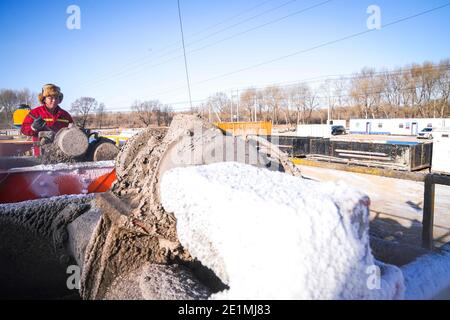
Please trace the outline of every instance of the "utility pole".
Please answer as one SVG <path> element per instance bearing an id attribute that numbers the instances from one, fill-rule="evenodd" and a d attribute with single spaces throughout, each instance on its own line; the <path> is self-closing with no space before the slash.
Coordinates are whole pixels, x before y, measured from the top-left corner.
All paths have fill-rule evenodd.
<path id="1" fill-rule="evenodd" d="M 327 124 L 330 124 L 331 118 L 331 94 L 330 83 L 328 80 L 328 111 L 327 120 Z"/>
<path id="2" fill-rule="evenodd" d="M 230 105 L 231 111 L 230 122 L 233 122 L 233 91 L 232 89 L 230 93 L 231 107 Z"/>
<path id="3" fill-rule="evenodd" d="M 240 102 L 239 89 L 237 89 L 237 122 L 241 121 L 240 120 L 239 114 Z"/>
<path id="4" fill-rule="evenodd" d="M 257 122 L 257 98 L 255 95 L 254 102 L 254 121 Z"/>
<path id="5" fill-rule="evenodd" d="M 184 58 L 185 66 L 186 77 L 188 90 L 189 95 L 189 99 L 191 110 L 193 109 L 192 100 L 191 90 L 189 73 L 188 70 L 188 66 L 186 54 L 185 44 L 183 27 L 181 11 L 180 5 L 180 1 L 179 0 L 177 1 L 178 7 L 179 19 L 181 35 L 182 37 L 182 42 Z"/>
<path id="6" fill-rule="evenodd" d="M 211 103 L 209 103 L 208 106 L 208 115 L 209 123 L 211 123 Z"/>

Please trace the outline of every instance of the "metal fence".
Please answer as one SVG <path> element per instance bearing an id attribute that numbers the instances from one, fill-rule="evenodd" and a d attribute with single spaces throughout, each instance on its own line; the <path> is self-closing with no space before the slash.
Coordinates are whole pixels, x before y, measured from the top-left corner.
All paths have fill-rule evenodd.
<path id="1" fill-rule="evenodd" d="M 269 137 L 269 140 L 279 145 L 280 149 L 288 153 L 290 157 L 298 158 L 307 157 L 322 161 L 383 168 L 406 171 L 417 171 L 431 166 L 432 152 L 432 144 L 428 143 L 424 144 L 408 144 L 359 142 L 355 141 L 335 141 L 325 138 L 279 136 L 281 137 Z"/>

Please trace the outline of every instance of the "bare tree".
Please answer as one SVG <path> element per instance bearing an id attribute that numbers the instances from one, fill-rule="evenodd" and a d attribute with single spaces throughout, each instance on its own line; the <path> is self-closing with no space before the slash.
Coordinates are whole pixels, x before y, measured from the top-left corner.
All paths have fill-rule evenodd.
<path id="1" fill-rule="evenodd" d="M 412 110 L 412 116 L 415 117 L 419 115 L 423 116 L 424 112 L 423 107 L 423 101 L 425 98 L 425 93 L 424 88 L 422 85 L 422 81 L 423 71 L 421 65 L 417 64 L 413 64 L 405 76 L 408 81 L 408 88 L 407 93 L 408 91 L 411 103 L 410 106 Z"/>
<path id="2" fill-rule="evenodd" d="M 157 126 L 160 127 L 162 122 L 162 104 L 158 103 L 160 104 L 155 104 L 152 111 L 153 111 L 155 115 L 156 121 Z"/>
<path id="3" fill-rule="evenodd" d="M 81 97 L 72 103 L 70 111 L 71 112 L 78 118 L 78 125 L 82 128 L 86 128 L 87 120 L 90 114 L 96 111 L 99 105 L 95 98 L 89 97 Z"/>
<path id="4" fill-rule="evenodd" d="M 384 90 L 383 101 L 384 106 L 383 111 L 385 113 L 386 117 L 391 116 L 399 116 L 402 108 L 403 92 L 406 88 L 406 84 L 403 80 L 402 73 L 402 69 L 399 68 L 392 72 L 385 71 L 381 76 L 381 80 L 383 83 Z"/>
<path id="5" fill-rule="evenodd" d="M 349 105 L 348 96 L 347 91 L 348 93 L 348 81 L 344 78 L 342 77 L 334 81 L 333 88 L 333 92 L 335 104 L 335 108 L 339 110 L 341 110 L 345 107 Z M 338 116 L 334 118 L 340 119 L 342 117 L 341 116 L 338 110 L 337 115 Z"/>
<path id="6" fill-rule="evenodd" d="M 326 80 L 319 88 L 319 92 L 323 95 L 322 100 L 323 105 L 328 107 L 327 108 L 327 114 L 326 118 L 330 117 L 329 118 L 328 120 L 334 119 L 333 118 L 334 110 L 336 106 L 337 102 L 337 98 L 334 93 L 333 88 L 335 85 L 336 81 L 334 80 Z M 321 117 L 321 123 L 323 123 L 322 114 L 323 113 L 320 113 Z M 329 110 L 329 115 L 328 112 L 328 108 Z"/>
<path id="7" fill-rule="evenodd" d="M 219 122 L 221 119 L 220 115 L 225 115 L 226 117 L 227 113 L 231 118 L 231 101 L 225 93 L 221 92 L 220 92 L 209 97 L 206 104 L 208 109 L 208 112 L 215 115 Z"/>
<path id="8" fill-rule="evenodd" d="M 155 122 L 153 120 L 154 118 L 159 127 L 162 121 L 162 116 L 161 111 L 165 106 L 158 100 L 152 100 L 148 101 L 141 102 L 137 101 L 133 104 L 132 109 L 137 115 L 138 119 L 146 126 L 148 126 Z"/>
<path id="9" fill-rule="evenodd" d="M 272 86 L 265 88 L 263 92 L 262 92 L 264 104 L 268 110 L 267 110 L 271 115 L 271 117 L 270 117 L 274 124 L 279 124 L 279 112 L 282 105 L 283 96 L 283 92 L 280 87 L 276 86 Z"/>
<path id="10" fill-rule="evenodd" d="M 104 103 L 100 103 L 95 111 L 96 113 L 97 122 L 97 126 L 101 129 L 102 128 L 103 120 L 104 116 L 106 112 L 106 108 Z"/>
<path id="11" fill-rule="evenodd" d="M 291 88 L 287 92 L 291 106 L 296 110 L 296 121 L 297 125 L 304 122 L 305 101 L 305 97 L 309 88 L 306 83 L 303 83 L 298 85 Z"/>
<path id="12" fill-rule="evenodd" d="M 151 124 L 152 120 L 152 110 L 151 105 L 147 102 L 145 102 L 135 101 L 131 108 L 135 113 L 140 122 L 142 122 L 145 126 L 149 126 Z"/>
<path id="13" fill-rule="evenodd" d="M 251 120 L 256 118 L 257 102 L 257 90 L 252 88 L 246 90 L 241 94 L 240 98 L 240 102 L 241 110 L 243 110 L 243 114 L 247 119 Z"/>
<path id="14" fill-rule="evenodd" d="M 15 91 L 13 90 L 6 89 L 2 89 L 0 92 L 0 108 L 1 112 L 5 114 L 5 119 L 3 120 L 7 123 L 9 123 L 10 122 L 12 117 L 12 112 L 13 114 L 15 106 L 17 103 L 17 95 Z"/>
<path id="15" fill-rule="evenodd" d="M 0 89 L 0 113 L 2 116 L 2 123 L 10 125 L 12 122 L 12 116 L 17 106 L 21 104 L 32 105 L 36 104 L 37 98 L 37 94 L 33 93 L 28 89 L 17 90 L 5 89 Z"/>
<path id="16" fill-rule="evenodd" d="M 450 59 L 442 61 L 439 65 L 439 79 L 437 85 L 437 96 L 439 100 L 439 113 L 440 117 L 444 117 L 447 109 L 447 114 L 449 113 L 450 109 Z"/>
<path id="17" fill-rule="evenodd" d="M 162 108 L 162 113 L 163 121 L 166 126 L 169 126 L 173 118 L 173 111 L 172 107 L 168 105 L 164 105 L 163 110 Z"/>
<path id="18" fill-rule="evenodd" d="M 305 94 L 303 102 L 303 107 L 306 113 L 306 119 L 307 123 L 311 123 L 311 118 L 313 111 L 317 110 L 317 109 L 319 105 L 319 101 L 318 96 L 316 91 L 307 86 L 304 93 Z"/>
<path id="19" fill-rule="evenodd" d="M 289 87 L 270 86 L 261 90 L 251 88 L 243 91 L 239 97 L 240 114 L 242 119 L 266 121 L 272 120 L 274 124 L 309 123 L 323 123 L 328 111 L 323 107 L 330 106 L 332 113 L 332 118 L 346 120 L 357 117 L 375 118 L 380 117 L 423 117 L 438 116 L 443 117 L 450 116 L 450 58 L 436 65 L 428 62 L 406 66 L 392 70 L 383 70 L 379 71 L 369 68 L 365 68 L 351 77 L 341 78 L 324 81 L 323 85 L 311 87 L 305 83 Z M 171 107 L 155 100 L 144 102 L 136 101 L 133 106 L 133 114 L 120 114 L 120 120 L 116 124 L 134 125 L 145 124 L 169 125 L 174 113 Z M 220 92 L 209 97 L 206 102 L 198 105 L 187 112 L 199 112 L 204 116 L 209 117 L 210 121 L 221 121 L 221 119 L 231 119 L 231 100 L 230 95 Z M 107 114 L 105 121 L 114 124 L 118 113 L 113 115 Z"/>
<path id="20" fill-rule="evenodd" d="M 25 89 L 19 90 L 18 89 L 17 93 L 18 104 L 25 104 L 31 106 L 37 104 L 37 94 L 32 92 L 27 88 L 23 88 Z"/>
<path id="21" fill-rule="evenodd" d="M 374 119 L 381 100 L 381 94 L 380 89 L 381 81 L 375 77 L 375 69 L 365 68 L 358 74 L 356 74 L 352 80 L 350 90 L 350 95 L 356 106 L 358 106 L 360 110 L 361 115 L 368 119 L 370 114 Z"/>

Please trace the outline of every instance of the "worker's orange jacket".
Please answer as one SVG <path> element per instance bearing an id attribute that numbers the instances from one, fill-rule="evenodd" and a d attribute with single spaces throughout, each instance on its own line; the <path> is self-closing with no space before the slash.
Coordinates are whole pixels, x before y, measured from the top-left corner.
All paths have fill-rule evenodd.
<path id="1" fill-rule="evenodd" d="M 44 105 L 42 105 L 30 111 L 30 112 L 25 118 L 22 125 L 21 130 L 23 134 L 28 136 L 32 136 L 33 142 L 35 142 L 34 149 L 33 147 L 35 157 L 40 155 L 40 149 L 37 144 L 38 140 L 38 132 L 33 130 L 31 126 L 34 120 L 33 117 L 35 118 L 42 117 L 45 121 L 47 125 L 48 129 L 56 133 L 61 129 L 68 126 L 73 120 L 69 113 L 58 106 L 52 112 Z"/>

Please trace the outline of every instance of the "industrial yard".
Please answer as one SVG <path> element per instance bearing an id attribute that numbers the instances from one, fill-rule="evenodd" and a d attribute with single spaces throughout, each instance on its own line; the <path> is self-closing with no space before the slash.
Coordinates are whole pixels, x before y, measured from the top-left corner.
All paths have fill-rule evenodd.
<path id="1" fill-rule="evenodd" d="M 70 5 L 47 0 L 22 1 L 4 0 L 0 2 L 0 17 L 9 32 L 1 32 L 0 77 L 0 300 L 44 300 L 85 301 L 120 300 L 173 301 L 163 311 L 165 315 L 212 317 L 220 312 L 214 303 L 228 308 L 228 301 L 243 302 L 227 309 L 229 316 L 273 316 L 281 319 L 279 300 L 450 300 L 450 47 L 448 43 L 450 4 L 447 0 L 380 0 L 375 4 L 352 0 L 318 0 L 136 1 L 78 1 Z"/>
<path id="2" fill-rule="evenodd" d="M 395 241 L 408 243 L 420 247 L 421 245 L 421 226 L 423 207 L 424 184 L 420 182 L 414 181 L 347 172 L 330 169 L 304 166 L 300 166 L 301 171 L 305 177 L 318 181 L 342 181 L 356 189 L 363 190 L 371 198 L 371 218 L 375 225 L 378 219 L 388 221 L 382 226 L 386 227 L 391 222 L 393 227 L 385 231 L 382 237 Z M 436 245 L 440 246 L 450 242 L 450 186 L 436 186 L 436 192 L 435 217 L 435 225 Z M 401 232 L 400 236 L 395 233 Z M 406 235 L 408 239 L 404 239 Z"/>
<path id="3" fill-rule="evenodd" d="M 362 295 L 369 299 L 430 298 L 445 297 L 446 281 L 418 292 L 409 290 L 429 281 L 430 274 L 417 279 L 400 276 L 402 271 L 424 268 L 442 268 L 448 261 L 433 261 L 447 251 L 450 236 L 450 186 L 436 185 L 431 244 L 424 241 L 424 182 L 431 169 L 431 161 L 420 160 L 429 166 L 415 171 L 411 165 L 400 167 L 390 163 L 398 156 L 417 146 L 432 145 L 432 141 L 416 142 L 414 137 L 406 137 L 346 135 L 343 139 L 267 135 L 251 136 L 268 125 L 263 123 L 209 124 L 198 116 L 177 116 L 169 129 L 137 129 L 124 141 L 117 156 L 109 154 L 111 160 L 80 162 L 80 155 L 70 155 L 72 139 L 52 142 L 53 147 L 44 149 L 42 159 L 15 154 L 2 158 L 0 209 L 1 235 L 14 247 L 2 246 L 0 252 L 4 259 L 2 296 L 38 298 L 79 297 L 76 293 L 67 290 L 61 280 L 65 266 L 75 265 L 81 268 L 79 294 L 82 299 L 195 299 L 287 298 L 330 299 L 330 283 L 324 285 L 322 292 L 305 291 L 296 294 L 289 285 L 277 293 L 257 291 L 248 291 L 240 278 L 253 272 L 250 265 L 235 264 L 242 250 L 235 247 L 232 255 L 226 254 L 229 239 L 226 232 L 221 239 L 213 233 L 218 223 L 228 225 L 240 239 L 253 222 L 263 217 L 248 215 L 258 209 L 267 221 L 267 227 L 263 223 L 245 240 L 251 251 L 253 241 L 265 242 L 259 233 L 268 228 L 274 228 L 274 212 L 285 212 L 285 219 L 304 219 L 316 214 L 329 215 L 322 223 L 334 225 L 333 207 L 322 206 L 316 209 L 305 188 L 318 188 L 313 201 L 329 201 L 350 216 L 356 215 L 362 220 L 337 223 L 343 228 L 358 228 L 365 236 L 359 240 L 342 235 L 341 240 L 371 249 L 370 259 L 377 265 L 384 263 L 382 274 L 387 285 L 374 294 L 360 286 L 360 291 L 341 291 L 341 298 L 350 298 Z M 25 270 L 24 262 L 34 258 L 32 252 L 38 243 L 44 259 L 36 265 L 38 277 L 32 275 L 19 281 L 19 285 L 12 289 L 15 270 Z M 293 230 L 283 236 L 277 235 L 280 241 L 305 241 L 321 246 L 321 241 L 337 241 L 323 238 L 295 240 L 301 231 Z M 222 216 L 224 210 L 234 212 L 242 217 L 242 230 L 234 227 L 232 221 L 239 218 Z M 331 148 L 338 150 L 336 157 L 323 158 L 315 150 Z M 303 255 L 291 259 L 305 259 L 313 264 L 316 257 L 307 254 L 309 249 L 305 246 Z M 227 201 L 223 196 L 238 186 L 249 200 L 243 200 L 239 192 L 229 194 Z M 291 221 L 292 226 L 315 228 L 313 223 Z M 371 152 L 356 149 L 371 150 L 371 145 L 380 145 L 375 162 Z M 363 265 L 354 264 L 362 273 L 356 287 L 364 283 Z M 204 241 L 226 245 L 215 249 L 203 245 Z M 287 214 L 293 209 L 307 214 L 295 217 Z M 235 187 L 230 179 L 237 174 L 242 177 Z M 276 187 L 271 184 L 285 176 L 287 180 Z M 386 163 L 381 162 L 380 150 L 385 150 Z M 39 284 L 43 289 L 32 293 L 31 288 Z M 271 171 L 285 172 L 278 176 L 269 176 Z M 186 218 L 186 214 L 197 215 L 206 210 L 197 218 Z M 49 281 L 49 271 L 59 275 Z M 228 167 L 218 166 L 224 161 L 231 161 Z M 268 264 L 260 277 L 272 269 Z M 287 202 L 288 193 L 298 192 Z M 293 270 L 289 277 L 298 277 Z M 82 140 L 83 134 L 72 138 Z M 337 159 L 344 154 L 346 161 Z M 13 235 L 11 230 L 22 230 Z M 246 168 L 249 163 L 256 169 Z M 2 149 L 5 154 L 12 149 Z M 156 268 L 155 264 L 168 266 Z M 390 285 L 398 288 L 392 292 Z M 301 157 L 293 155 L 301 151 Z M 120 141 L 120 133 L 115 136 Z"/>

